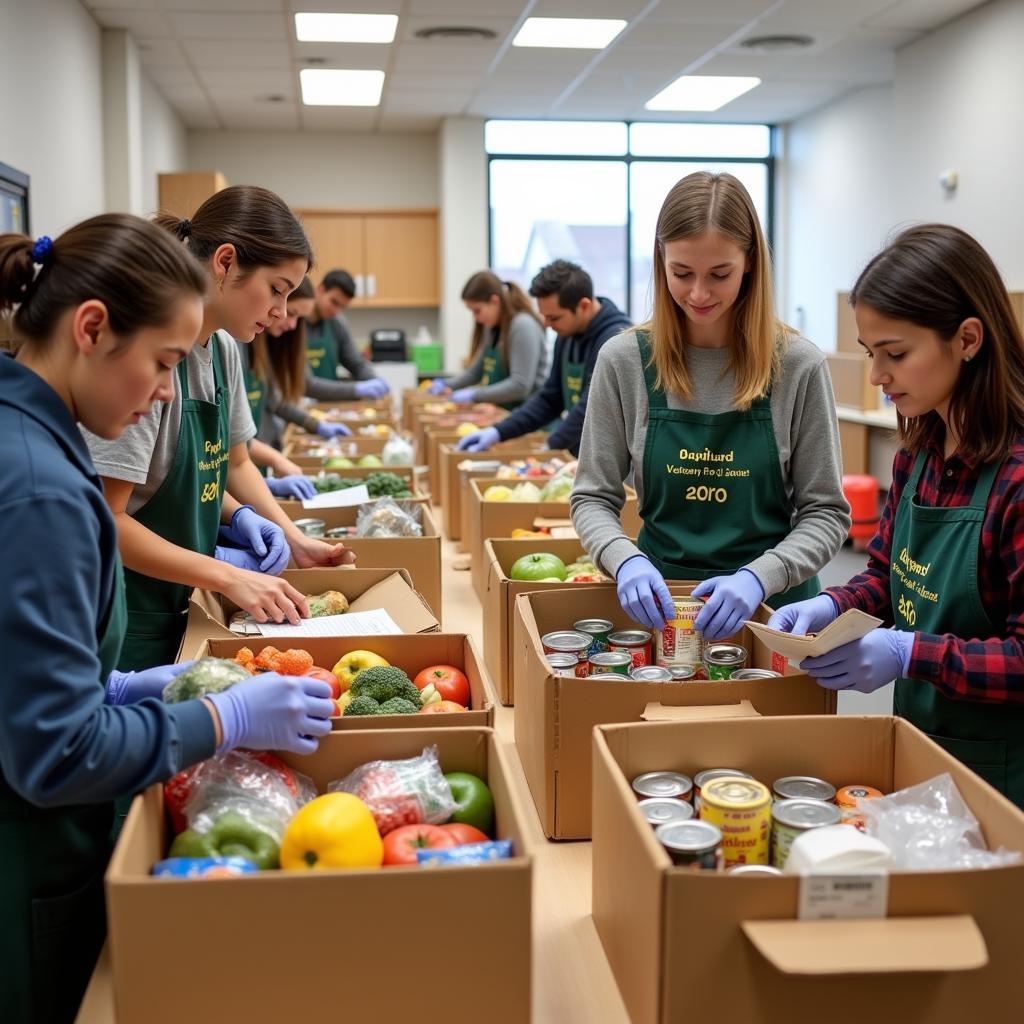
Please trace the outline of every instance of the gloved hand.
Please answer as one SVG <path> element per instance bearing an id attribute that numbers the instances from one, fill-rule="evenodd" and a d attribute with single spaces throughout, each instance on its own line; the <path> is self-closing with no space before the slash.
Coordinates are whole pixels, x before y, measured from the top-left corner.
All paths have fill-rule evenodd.
<path id="1" fill-rule="evenodd" d="M 487 427 L 473 433 L 459 440 L 458 451 L 484 452 L 500 440 L 499 431 L 494 427 Z"/>
<path id="2" fill-rule="evenodd" d="M 219 533 L 220 538 L 238 547 L 249 549 L 259 560 L 259 571 L 276 575 L 285 569 L 290 558 L 290 551 L 283 531 L 280 527 L 256 513 L 252 506 L 243 505 L 233 515 L 229 526 L 221 527 Z"/>
<path id="3" fill-rule="evenodd" d="M 294 498 L 300 500 L 311 499 L 316 493 L 316 489 L 308 477 L 304 475 L 288 475 L 281 477 L 268 477 L 266 481 L 268 488 L 275 497 L 284 498 Z"/>
<path id="4" fill-rule="evenodd" d="M 247 549 L 219 545 L 215 547 L 214 556 L 217 560 L 223 561 L 237 568 L 253 572 L 261 572 L 260 566 L 261 560 Z"/>
<path id="5" fill-rule="evenodd" d="M 450 400 L 458 404 L 469 404 L 474 402 L 477 389 L 476 387 L 471 386 L 459 389 L 451 393 Z"/>
<path id="6" fill-rule="evenodd" d="M 437 396 L 442 395 L 449 389 L 447 384 L 442 378 L 434 378 L 427 389 L 428 393 Z"/>
<path id="7" fill-rule="evenodd" d="M 706 640 L 713 641 L 732 636 L 751 615 L 764 599 L 764 589 L 759 579 L 750 570 L 741 569 L 730 575 L 713 577 L 700 583 L 691 593 L 694 598 L 706 598 L 704 606 L 694 621 L 695 629 L 702 631 Z"/>
<path id="8" fill-rule="evenodd" d="M 821 686 L 834 690 L 850 690 L 870 694 L 898 677 L 905 676 L 908 669 L 913 647 L 914 633 L 877 627 L 860 639 L 838 647 L 823 655 L 804 659 L 799 668 L 815 678 Z"/>
<path id="9" fill-rule="evenodd" d="M 387 382 L 379 378 L 370 378 L 372 379 L 357 381 L 355 384 L 355 393 L 357 398 L 366 399 L 378 399 L 383 397 L 389 393 L 390 388 Z"/>
<path id="10" fill-rule="evenodd" d="M 150 697 L 162 699 L 163 691 L 167 684 L 179 674 L 193 665 L 194 660 L 175 664 L 157 666 L 146 670 L 123 672 L 114 669 L 108 676 L 106 687 L 106 703 L 110 705 L 123 705 L 132 704 Z"/>
<path id="11" fill-rule="evenodd" d="M 222 740 L 216 752 L 220 753 L 240 746 L 257 750 L 287 750 L 302 754 L 311 754 L 317 749 L 319 738 L 331 732 L 330 718 L 336 711 L 329 684 L 317 679 L 265 673 L 242 681 L 223 691 L 206 697 L 215 707 L 221 722 Z"/>
<path id="12" fill-rule="evenodd" d="M 347 437 L 352 435 L 351 429 L 344 424 L 339 422 L 332 422 L 321 420 L 316 427 L 316 432 L 318 436 L 329 440 L 336 437 Z"/>
<path id="13" fill-rule="evenodd" d="M 816 597 L 787 605 L 775 611 L 768 621 L 766 626 L 775 630 L 801 635 L 820 632 L 838 617 L 839 609 L 833 598 L 827 594 L 820 594 Z"/>
<path id="14" fill-rule="evenodd" d="M 674 612 L 674 601 L 664 580 L 647 557 L 641 554 L 632 556 L 620 565 L 617 575 L 617 595 L 621 606 L 634 620 L 652 629 L 660 630 L 664 627 L 667 614 Z"/>

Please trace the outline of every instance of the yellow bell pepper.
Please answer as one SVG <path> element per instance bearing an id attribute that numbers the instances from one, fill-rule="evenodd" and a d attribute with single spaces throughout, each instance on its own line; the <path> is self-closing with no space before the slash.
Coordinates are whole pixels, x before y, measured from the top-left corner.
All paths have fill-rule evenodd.
<path id="1" fill-rule="evenodd" d="M 374 820 L 367 806 L 353 794 L 338 792 L 319 796 L 299 810 L 289 823 L 283 836 L 280 853 L 281 868 L 287 870 L 353 869 L 379 867 L 383 859 L 383 844 Z"/>

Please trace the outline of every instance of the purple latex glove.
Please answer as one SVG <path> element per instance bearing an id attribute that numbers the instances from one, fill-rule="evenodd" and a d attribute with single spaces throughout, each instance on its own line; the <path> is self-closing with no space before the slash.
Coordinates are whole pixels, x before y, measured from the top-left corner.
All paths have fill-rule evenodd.
<path id="1" fill-rule="evenodd" d="M 317 749 L 319 738 L 331 732 L 330 717 L 337 712 L 329 684 L 317 679 L 264 673 L 238 683 L 228 689 L 206 697 L 216 708 L 221 723 L 222 737 L 217 753 L 239 747 L 261 750 L 286 750 L 301 754 L 311 754 Z"/>
<path id="2" fill-rule="evenodd" d="M 730 575 L 713 577 L 700 583 L 691 593 L 694 598 L 706 598 L 704 606 L 694 621 L 694 627 L 703 633 L 705 640 L 715 641 L 734 635 L 764 599 L 764 590 L 760 581 L 750 570 L 741 569 Z"/>
<path id="3" fill-rule="evenodd" d="M 275 497 L 282 498 L 293 498 L 299 500 L 311 499 L 317 492 L 309 478 L 304 475 L 293 474 L 278 478 L 269 476 L 266 480 L 268 488 Z"/>
<path id="4" fill-rule="evenodd" d="M 436 378 L 431 381 L 431 383 L 427 389 L 429 394 L 437 396 L 442 395 L 448 390 L 448 386 L 444 379 Z"/>
<path id="5" fill-rule="evenodd" d="M 158 666 L 144 670 L 124 672 L 113 670 L 108 677 L 106 687 L 106 704 L 111 705 L 128 705 L 151 697 L 162 699 L 164 688 L 179 674 L 193 665 L 194 660 L 180 663 Z"/>
<path id="6" fill-rule="evenodd" d="M 860 639 L 838 647 L 825 654 L 802 660 L 800 669 L 815 678 L 821 686 L 834 690 L 850 690 L 863 693 L 871 693 L 907 673 L 913 647 L 914 633 L 877 627 Z"/>
<path id="7" fill-rule="evenodd" d="M 370 378 L 372 379 L 359 381 L 355 383 L 355 394 L 357 398 L 364 399 L 377 399 L 382 398 L 389 393 L 390 388 L 387 382 L 379 378 Z"/>
<path id="8" fill-rule="evenodd" d="M 286 568 L 291 556 L 290 549 L 282 529 L 274 523 L 257 514 L 251 505 L 243 505 L 234 513 L 229 526 L 220 528 L 219 537 L 233 545 L 251 551 L 259 561 L 258 571 L 277 576 Z"/>
<path id="9" fill-rule="evenodd" d="M 328 440 L 338 437 L 348 437 L 353 435 L 351 429 L 344 424 L 339 422 L 320 421 L 316 428 L 317 435 Z"/>
<path id="10" fill-rule="evenodd" d="M 214 556 L 217 559 L 240 569 L 253 572 L 261 572 L 260 565 L 261 560 L 247 549 L 219 545 L 215 547 Z"/>
<path id="11" fill-rule="evenodd" d="M 664 627 L 666 618 L 664 613 L 674 611 L 674 601 L 663 578 L 647 557 L 641 554 L 632 556 L 620 565 L 617 575 L 617 595 L 621 606 L 634 620 L 652 629 L 660 630 Z"/>
<path id="12" fill-rule="evenodd" d="M 473 386 L 459 389 L 453 392 L 450 397 L 452 401 L 458 404 L 469 404 L 474 402 L 477 388 Z"/>
<path id="13" fill-rule="evenodd" d="M 473 433 L 459 440 L 458 445 L 458 451 L 484 452 L 500 440 L 500 435 L 496 427 L 487 427 Z"/>
<path id="14" fill-rule="evenodd" d="M 801 635 L 820 632 L 838 617 L 839 609 L 833 598 L 827 594 L 821 594 L 816 597 L 784 606 L 776 611 L 768 620 L 767 626 L 774 630 Z"/>

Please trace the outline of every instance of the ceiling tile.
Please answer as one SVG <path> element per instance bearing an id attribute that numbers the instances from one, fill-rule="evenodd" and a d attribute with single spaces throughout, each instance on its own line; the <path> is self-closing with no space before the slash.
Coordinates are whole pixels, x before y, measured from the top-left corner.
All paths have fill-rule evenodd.
<path id="1" fill-rule="evenodd" d="M 901 0 L 873 17 L 867 19 L 867 23 L 873 26 L 900 28 L 910 28 L 922 31 L 930 30 L 983 4 L 987 0 Z"/>
<path id="2" fill-rule="evenodd" d="M 680 23 L 692 22 L 709 24 L 713 23 L 740 26 L 762 15 L 774 4 L 777 0 L 717 0 L 713 3 L 697 2 L 690 0 L 676 0 L 676 2 L 660 3 L 653 14 L 660 21 Z M 837 0 L 826 0 L 833 3 Z"/>
<path id="3" fill-rule="evenodd" d="M 186 40 L 181 43 L 187 55 L 198 68 L 245 68 L 258 69 L 262 67 L 277 69 L 287 68 L 290 64 L 288 50 L 283 44 L 263 41 L 241 42 L 226 40 Z"/>
<path id="4" fill-rule="evenodd" d="M 353 12 L 373 14 L 402 14 L 402 0 L 342 0 L 291 0 L 284 6 L 290 10 L 290 14 L 296 12 Z"/>
<path id="5" fill-rule="evenodd" d="M 575 50 L 554 50 L 542 48 L 517 48 L 511 47 L 505 51 L 496 71 L 506 75 L 523 75 L 532 78 L 535 73 L 544 73 L 555 72 L 564 77 L 573 77 L 594 61 L 596 55 L 594 51 Z"/>
<path id="6" fill-rule="evenodd" d="M 166 11 L 194 11 L 210 13 L 224 13 L 241 16 L 251 13 L 281 12 L 284 8 L 282 0 L 158 0 L 159 6 Z"/>
<path id="7" fill-rule="evenodd" d="M 125 8 L 104 8 L 92 10 L 93 16 L 103 28 L 126 29 L 137 39 L 148 37 L 168 36 L 168 27 L 164 15 L 158 11 L 137 10 Z"/>
<path id="8" fill-rule="evenodd" d="M 396 114 L 383 110 L 379 120 L 379 127 L 381 131 L 396 132 L 423 132 L 436 130 L 442 118 L 433 115 L 425 114 L 414 115 L 410 114 Z"/>
<path id="9" fill-rule="evenodd" d="M 351 69 L 387 69 L 393 49 L 392 45 L 369 45 L 326 43 L 294 43 L 293 48 L 297 63 L 302 66 L 311 66 L 311 60 L 316 59 L 316 66 Z"/>
<path id="10" fill-rule="evenodd" d="M 659 49 L 683 48 L 687 51 L 705 51 L 718 45 L 730 35 L 732 28 L 721 24 L 683 23 L 654 18 L 650 18 L 643 21 L 622 38 L 621 42 L 613 48 L 602 63 L 612 59 L 622 50 L 640 47 Z"/>
<path id="11" fill-rule="evenodd" d="M 870 17 L 892 5 L 893 0 L 858 0 L 854 3 L 817 0 L 786 0 L 779 10 L 761 20 L 754 30 L 755 35 L 776 32 L 801 32 L 813 35 L 815 29 L 847 30 L 857 27 Z"/>
<path id="12" fill-rule="evenodd" d="M 387 77 L 387 88 L 405 92 L 415 91 L 428 92 L 472 92 L 482 84 L 481 76 L 453 75 L 432 75 L 409 73 L 393 73 Z"/>
<path id="13" fill-rule="evenodd" d="M 452 116 L 462 114 L 472 97 L 472 92 L 428 92 L 412 91 L 408 92 L 390 89 L 385 91 L 382 104 L 384 111 L 397 113 L 432 114 L 439 116 Z"/>
<path id="14" fill-rule="evenodd" d="M 156 10 L 159 5 L 158 0 L 83 0 L 84 5 L 91 10 L 106 9 Z"/>
<path id="15" fill-rule="evenodd" d="M 298 129 L 300 125 L 299 115 L 295 107 L 290 104 L 271 105 L 267 104 L 244 104 L 240 105 L 216 103 L 214 107 L 228 130 L 257 130 L 262 131 L 288 129 Z"/>
<path id="16" fill-rule="evenodd" d="M 487 29 L 495 32 L 496 42 L 501 42 L 511 31 L 516 23 L 515 17 L 496 18 L 489 9 L 486 16 L 473 16 L 471 20 L 416 15 L 400 18 L 397 39 L 404 42 L 415 42 L 415 32 L 427 28 L 461 26 Z M 446 41 L 453 45 L 474 45 L 473 40 L 456 40 Z M 438 44 L 444 44 L 446 40 L 438 40 Z M 475 45 L 480 45 L 479 41 Z"/>
<path id="17" fill-rule="evenodd" d="M 174 32 L 183 39 L 275 40 L 287 46 L 289 23 L 282 13 L 268 13 L 264 14 L 250 13 L 243 16 L 239 15 L 218 13 L 192 12 L 168 13 L 167 18 Z"/>
<path id="18" fill-rule="evenodd" d="M 564 0 L 538 0 L 529 11 L 530 17 L 561 18 L 579 18 L 620 19 L 628 21 L 641 13 L 648 4 L 648 0 L 587 0 L 579 4 L 568 3 Z"/>
<path id="19" fill-rule="evenodd" d="M 356 131 L 363 132 L 375 130 L 380 108 L 307 107 L 302 105 L 300 114 L 303 127 L 309 130 L 340 131 Z"/>
<path id="20" fill-rule="evenodd" d="M 264 96 L 271 93 L 279 93 L 291 96 L 298 96 L 297 76 L 289 70 L 268 69 L 263 71 L 250 69 L 201 69 L 198 73 L 202 84 L 213 92 L 234 95 Z"/>
<path id="21" fill-rule="evenodd" d="M 895 56 L 890 52 L 879 50 L 859 50 L 847 53 L 834 52 L 830 49 L 818 54 L 735 55 L 730 53 L 716 57 L 701 68 L 701 75 L 754 75 L 767 82 L 776 79 L 813 80 L 846 80 L 850 86 L 861 82 L 892 80 Z"/>
<path id="22" fill-rule="evenodd" d="M 446 21 L 451 17 L 458 17 L 461 23 L 469 25 L 476 23 L 476 16 L 481 13 L 481 0 L 408 0 L 407 5 L 410 16 L 444 16 Z M 486 0 L 486 16 L 506 17 L 517 18 L 527 6 L 527 0 Z"/>
<path id="23" fill-rule="evenodd" d="M 139 41 L 138 46 L 140 61 L 146 68 L 167 67 L 186 67 L 185 56 L 179 45 L 175 40 L 167 39 L 147 39 Z"/>
<path id="24" fill-rule="evenodd" d="M 476 43 L 440 43 L 419 42 L 411 44 L 405 43 L 396 46 L 393 67 L 395 71 L 421 73 L 429 73 L 437 69 L 457 69 L 463 73 L 483 72 L 487 70 L 498 50 L 498 42 Z"/>
<path id="25" fill-rule="evenodd" d="M 197 88 L 199 84 L 193 71 L 185 65 L 166 67 L 157 66 L 153 67 L 145 66 L 145 73 L 167 94 L 177 88 Z"/>

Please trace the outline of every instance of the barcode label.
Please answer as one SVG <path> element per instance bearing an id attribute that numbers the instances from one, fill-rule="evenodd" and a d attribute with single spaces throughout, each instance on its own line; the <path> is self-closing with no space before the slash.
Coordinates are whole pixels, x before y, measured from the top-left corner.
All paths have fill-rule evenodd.
<path id="1" fill-rule="evenodd" d="M 888 891 L 888 875 L 883 873 L 860 875 L 805 875 L 801 877 L 798 912 L 799 919 L 844 919 L 885 917 L 887 913 Z"/>

